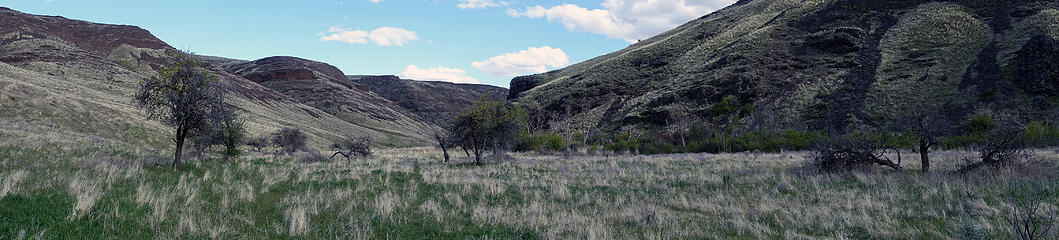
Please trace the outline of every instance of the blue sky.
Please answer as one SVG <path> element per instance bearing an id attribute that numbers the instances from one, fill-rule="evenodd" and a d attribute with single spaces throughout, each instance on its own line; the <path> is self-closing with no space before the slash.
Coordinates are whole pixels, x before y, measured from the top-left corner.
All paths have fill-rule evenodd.
<path id="1" fill-rule="evenodd" d="M 507 87 L 511 77 L 555 69 L 624 48 L 637 39 L 646 38 L 733 3 L 735 0 L 601 0 L 579 1 L 455 0 L 352 0 L 334 1 L 192 0 L 174 1 L 110 0 L 0 0 L 0 5 L 31 14 L 55 15 L 101 23 L 136 25 L 146 29 L 176 48 L 187 49 L 200 54 L 250 60 L 271 56 L 294 56 L 325 62 L 336 66 L 348 74 L 393 74 L 412 79 L 481 83 Z"/>

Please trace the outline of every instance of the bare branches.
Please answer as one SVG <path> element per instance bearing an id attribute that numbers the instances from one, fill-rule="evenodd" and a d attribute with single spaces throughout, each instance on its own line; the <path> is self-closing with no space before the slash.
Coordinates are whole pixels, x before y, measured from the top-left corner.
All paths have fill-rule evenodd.
<path id="1" fill-rule="evenodd" d="M 880 165 L 888 167 L 898 171 L 902 171 L 900 153 L 896 148 L 888 146 L 884 146 L 877 142 L 861 135 L 852 135 L 845 137 L 833 137 L 829 142 L 819 145 L 809 156 L 810 160 L 809 165 L 826 172 L 835 172 L 852 170 L 873 165 Z M 885 155 L 889 150 L 896 152 L 898 156 L 896 163 Z"/>
<path id="2" fill-rule="evenodd" d="M 1006 201 L 1011 205 L 1010 213 L 1005 218 L 1006 222 L 1011 230 L 1012 238 L 1024 240 L 1053 239 L 1054 235 L 1052 229 L 1056 222 L 1056 211 L 1040 208 L 1047 203 L 1044 198 L 1047 194 L 1043 188 L 1035 183 L 1031 183 L 1024 185 L 1016 185 L 1014 179 L 1009 185 L 1009 187 Z"/>
<path id="3" fill-rule="evenodd" d="M 961 167 L 957 172 L 963 174 L 969 173 L 986 166 L 993 167 L 1000 167 L 1016 163 L 1032 154 L 1026 147 L 1026 143 L 1024 140 L 1024 126 L 1016 120 L 1010 119 L 1005 119 L 1000 123 L 992 127 L 979 143 L 979 161 L 969 163 Z"/>
<path id="4" fill-rule="evenodd" d="M 372 148 L 373 142 L 370 137 L 359 137 L 357 138 L 340 140 L 333 143 L 331 147 L 335 153 L 329 158 L 333 158 L 338 155 L 345 157 L 348 163 L 352 156 L 361 156 L 363 157 L 372 155 Z"/>

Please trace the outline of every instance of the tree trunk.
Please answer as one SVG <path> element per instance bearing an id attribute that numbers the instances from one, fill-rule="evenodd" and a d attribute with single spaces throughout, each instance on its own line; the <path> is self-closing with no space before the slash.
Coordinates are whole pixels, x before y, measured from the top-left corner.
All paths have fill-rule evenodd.
<path id="1" fill-rule="evenodd" d="M 683 149 L 683 152 L 686 153 L 688 152 L 686 144 L 686 140 L 683 134 L 680 137 Z"/>
<path id="2" fill-rule="evenodd" d="M 450 158 L 450 156 L 447 151 L 447 149 L 443 146 L 440 148 L 443 150 L 444 162 L 448 162 Z"/>
<path id="3" fill-rule="evenodd" d="M 173 167 L 179 172 L 182 168 L 182 164 L 181 160 L 185 138 L 186 136 L 187 130 L 182 127 L 177 129 L 176 138 L 176 147 L 174 156 Z"/>
<path id="4" fill-rule="evenodd" d="M 930 148 L 932 144 L 924 140 L 920 140 L 919 152 L 921 160 L 922 170 L 923 173 L 929 173 L 930 166 L 929 153 L 929 148 Z"/>

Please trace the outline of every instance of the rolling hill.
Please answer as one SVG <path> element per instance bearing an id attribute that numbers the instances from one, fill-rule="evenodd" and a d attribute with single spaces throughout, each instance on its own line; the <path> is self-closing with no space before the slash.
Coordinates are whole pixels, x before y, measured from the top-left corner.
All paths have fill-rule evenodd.
<path id="1" fill-rule="evenodd" d="M 0 121 L 4 121 L 2 138 L 8 141 L 31 142 L 108 142 L 121 145 L 157 147 L 170 146 L 169 131 L 156 122 L 145 120 L 143 112 L 136 109 L 132 97 L 141 80 L 156 74 L 156 70 L 165 64 L 162 55 L 170 46 L 143 29 L 133 26 L 100 24 L 60 17 L 31 15 L 0 7 Z M 306 101 L 311 96 L 299 95 L 298 86 L 273 90 L 289 84 L 258 83 L 222 69 L 225 65 L 214 64 L 209 70 L 219 77 L 221 85 L 233 94 L 229 101 L 242 110 L 249 121 L 250 136 L 263 136 L 284 127 L 297 128 L 309 133 L 311 146 L 322 148 L 336 138 L 369 135 L 376 138 L 377 143 L 390 146 L 426 145 L 426 138 L 416 131 L 431 126 L 424 122 L 400 115 L 400 108 L 380 97 L 351 88 L 352 84 L 341 84 L 342 72 L 329 72 L 332 79 L 309 85 L 336 91 L 329 96 L 345 101 L 330 109 L 326 103 Z M 350 102 L 362 100 L 372 104 L 359 104 L 348 111 L 334 111 Z"/>

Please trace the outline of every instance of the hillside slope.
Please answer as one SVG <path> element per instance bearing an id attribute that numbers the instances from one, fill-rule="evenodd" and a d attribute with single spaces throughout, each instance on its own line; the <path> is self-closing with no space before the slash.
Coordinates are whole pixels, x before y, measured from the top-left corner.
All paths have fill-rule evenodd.
<path id="1" fill-rule="evenodd" d="M 432 131 L 433 125 L 425 122 L 419 117 L 388 100 L 370 91 L 358 88 L 346 76 L 341 70 L 328 64 L 294 57 L 269 57 L 253 61 L 237 64 L 227 65 L 227 71 L 291 97 L 296 101 L 314 107 L 337 117 L 348 123 L 392 135 L 410 138 L 417 138 Z"/>
<path id="2" fill-rule="evenodd" d="M 454 118 L 461 110 L 471 107 L 480 97 L 488 96 L 496 100 L 503 100 L 507 93 L 507 89 L 488 85 L 474 84 L 463 84 L 435 81 L 422 81 L 402 79 L 396 76 L 348 76 L 356 85 L 363 87 L 393 102 L 432 123 L 440 125 Z"/>
<path id="3" fill-rule="evenodd" d="M 0 121 L 4 122 L 0 136 L 7 141 L 32 142 L 27 140 L 51 136 L 46 142 L 69 142 L 100 141 L 140 147 L 163 147 L 173 144 L 168 139 L 169 131 L 156 122 L 144 119 L 143 112 L 136 109 L 132 97 L 141 80 L 156 74 L 156 70 L 165 64 L 161 57 L 170 46 L 139 27 L 93 23 L 57 17 L 26 14 L 5 8 L 0 8 L 0 110 Z M 312 146 L 322 149 L 334 139 L 356 135 L 372 135 L 383 145 L 425 145 L 425 137 L 409 133 L 373 129 L 350 123 L 314 107 L 300 103 L 288 96 L 218 68 L 209 69 L 221 79 L 220 84 L 234 94 L 228 101 L 246 112 L 250 136 L 263 136 L 284 127 L 294 127 L 308 132 Z"/>
<path id="4" fill-rule="evenodd" d="M 902 111 L 919 101 L 939 103 L 948 116 L 960 119 L 974 113 L 1007 106 L 1023 106 L 1024 110 L 1040 115 L 1056 111 L 1059 76 L 1054 69 L 1059 69 L 1057 54 L 1041 54 L 1059 51 L 1059 1 L 958 1 L 936 2 L 899 0 L 743 0 L 733 5 L 621 50 L 551 72 L 513 78 L 509 98 L 527 105 L 536 105 L 588 126 L 612 129 L 627 125 L 662 125 L 685 111 L 715 126 L 736 124 L 769 128 L 821 129 L 843 130 L 853 123 L 872 123 L 876 113 Z"/>

